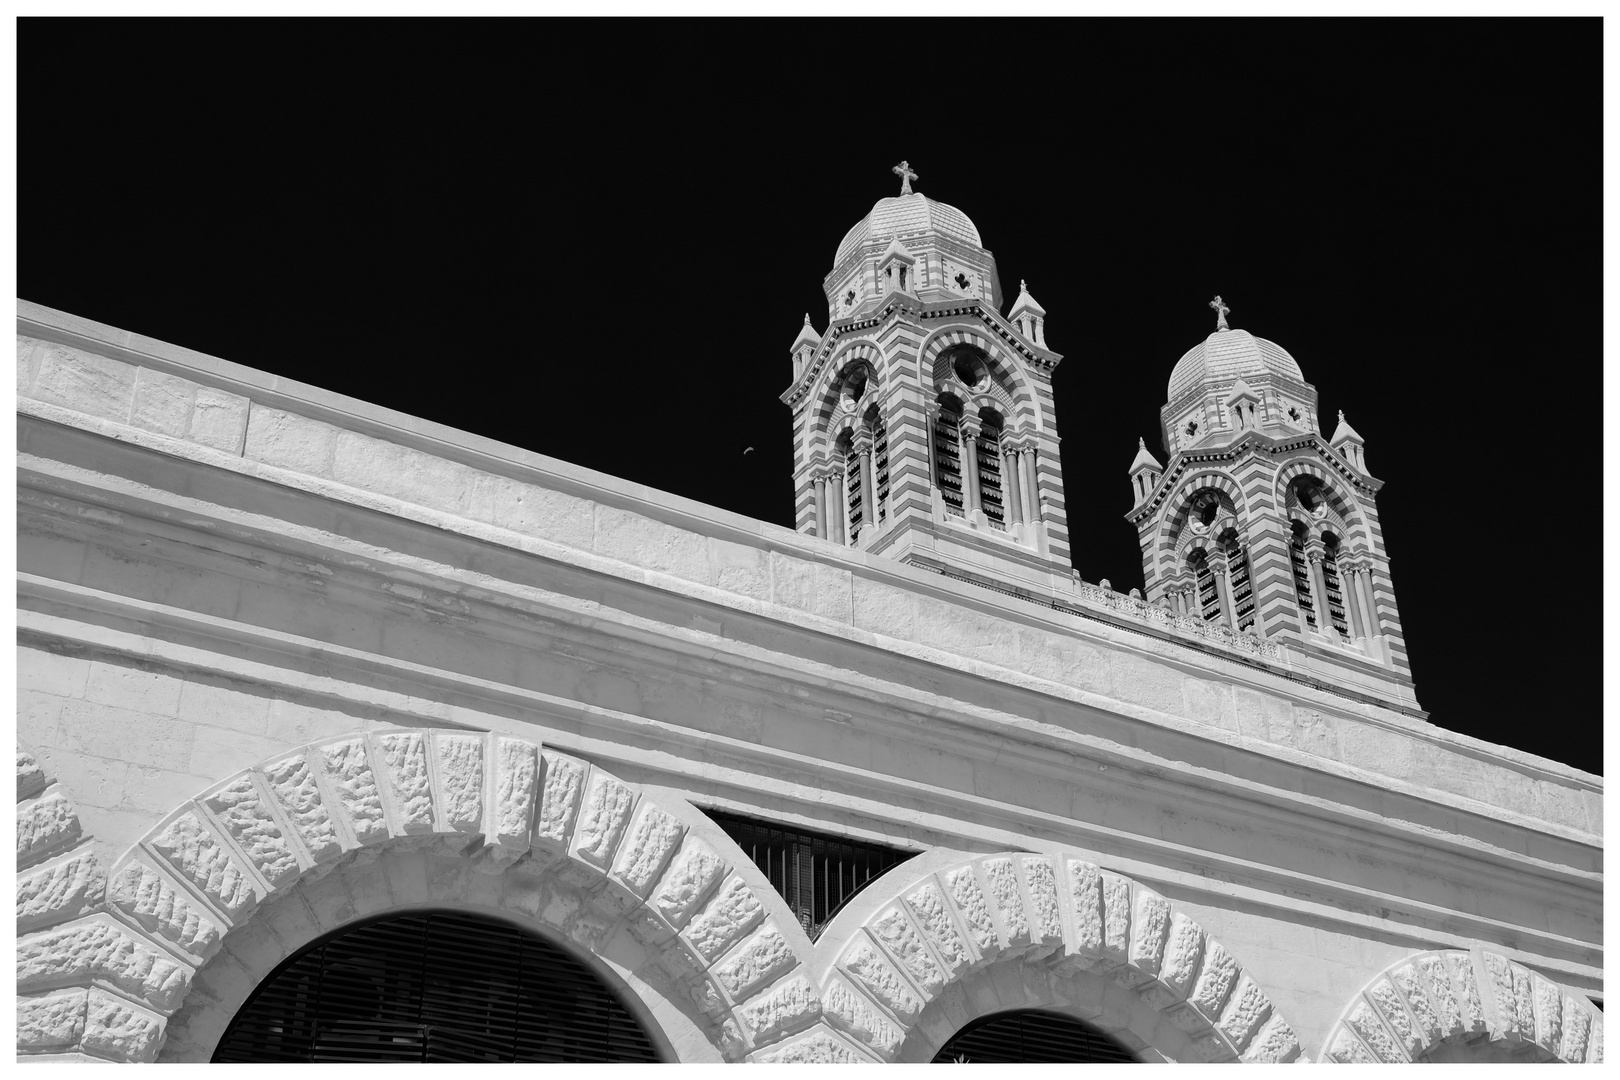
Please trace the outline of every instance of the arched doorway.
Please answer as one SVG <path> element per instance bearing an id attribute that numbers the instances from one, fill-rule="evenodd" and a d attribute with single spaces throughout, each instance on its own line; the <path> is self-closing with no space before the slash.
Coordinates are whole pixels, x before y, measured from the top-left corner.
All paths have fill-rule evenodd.
<path id="1" fill-rule="evenodd" d="M 462 911 L 412 911 L 349 925 L 316 941 L 286 960 L 262 981 L 235 1016 L 213 1054 L 213 1062 L 653 1062 L 660 1060 L 647 1034 L 607 985 L 576 959 L 538 935 L 498 920 Z"/>
<path id="2" fill-rule="evenodd" d="M 933 1059 L 934 1063 L 1012 1064 L 1017 1063 L 1107 1063 L 1135 1062 L 1139 1060 L 1130 1050 L 1105 1033 L 1075 1018 L 1044 1010 L 1016 1010 L 982 1017 L 966 1025 L 944 1044 Z"/>

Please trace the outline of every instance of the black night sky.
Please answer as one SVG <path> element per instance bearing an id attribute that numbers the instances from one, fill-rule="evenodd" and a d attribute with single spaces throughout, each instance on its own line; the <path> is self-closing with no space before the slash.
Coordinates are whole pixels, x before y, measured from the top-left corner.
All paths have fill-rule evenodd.
<path id="1" fill-rule="evenodd" d="M 1232 305 L 1231 323 L 1288 348 L 1318 390 L 1325 427 L 1341 408 L 1366 440 L 1419 699 L 1435 724 L 1601 772 L 1601 91 L 1600 20 L 723 21 L 23 21 L 19 24 L 19 296 L 790 527 L 789 347 L 806 311 L 826 330 L 821 280 L 845 231 L 898 185 L 889 168 L 904 157 L 920 174 L 916 189 L 966 211 L 995 255 L 1009 304 L 1022 277 L 1048 312 L 1048 342 L 1066 357 L 1054 378 L 1075 563 L 1085 580 L 1141 585 L 1126 471 L 1141 434 L 1162 460 L 1157 414 L 1173 363 L 1213 329 L 1212 294 Z"/>

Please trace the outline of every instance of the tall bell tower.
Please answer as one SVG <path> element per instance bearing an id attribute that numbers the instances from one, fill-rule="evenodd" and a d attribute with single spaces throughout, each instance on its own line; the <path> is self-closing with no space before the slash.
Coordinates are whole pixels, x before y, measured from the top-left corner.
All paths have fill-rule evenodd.
<path id="1" fill-rule="evenodd" d="M 1281 642 L 1348 665 L 1347 677 L 1358 664 L 1378 664 L 1409 685 L 1410 672 L 1375 500 L 1382 483 L 1368 472 L 1361 437 L 1340 415 L 1332 438 L 1322 438 L 1316 394 L 1292 356 L 1279 345 L 1228 325 L 1229 307 L 1217 296 L 1209 306 L 1216 311 L 1217 329 L 1176 363 L 1161 412 L 1163 447 L 1169 458 L 1162 467 L 1142 442 L 1129 470 L 1135 503 L 1127 517 L 1138 529 L 1148 600 L 1177 611 Z"/>
<path id="2" fill-rule="evenodd" d="M 792 409 L 797 529 L 829 540 L 980 583 L 1044 589 L 1072 574 L 1051 377 L 1062 357 L 1047 346 L 1044 310 L 1023 285 L 1005 314 L 996 261 L 962 211 L 912 190 L 918 174 L 904 161 L 893 170 L 902 180 L 899 195 L 882 199 L 843 237 L 824 283 L 829 327 L 823 336 L 807 320 L 791 347 L 793 382 L 781 399 Z"/>

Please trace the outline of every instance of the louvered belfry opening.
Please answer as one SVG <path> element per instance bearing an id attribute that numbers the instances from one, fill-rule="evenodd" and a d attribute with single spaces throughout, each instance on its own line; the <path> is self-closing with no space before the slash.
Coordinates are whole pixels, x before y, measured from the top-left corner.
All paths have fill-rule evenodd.
<path id="1" fill-rule="evenodd" d="M 964 1062 L 978 1064 L 1049 1063 L 1131 1063 L 1139 1061 L 1131 1051 L 1105 1033 L 1069 1016 L 1036 1010 L 1021 1010 L 984 1017 L 965 1026 L 942 1047 L 933 1059 L 934 1063 Z"/>
<path id="2" fill-rule="evenodd" d="M 710 809 L 706 812 L 748 855 L 784 899 L 812 940 L 848 900 L 892 867 L 912 857 L 913 853 L 884 846 L 801 830 L 784 828 L 756 819 Z"/>
<path id="3" fill-rule="evenodd" d="M 345 928 L 309 946 L 271 972 L 243 1005 L 216 1047 L 214 1063 L 293 1062 L 659 1062 L 649 1037 L 609 987 L 575 958 L 541 938 L 503 922 L 461 912 L 401 913 Z"/>
<path id="4" fill-rule="evenodd" d="M 981 414 L 982 429 L 978 438 L 976 451 L 979 467 L 980 491 L 980 506 L 993 528 L 1005 529 L 1006 515 L 1004 505 L 1002 467 L 1000 444 L 1002 433 L 1002 422 L 996 414 L 987 411 Z"/>
<path id="5" fill-rule="evenodd" d="M 1349 625 L 1345 610 L 1341 581 L 1337 561 L 1340 546 L 1336 537 L 1328 536 L 1325 540 L 1325 553 L 1322 564 L 1323 581 L 1326 592 L 1328 615 L 1332 625 L 1340 634 L 1349 635 Z"/>
<path id="6" fill-rule="evenodd" d="M 1320 622 L 1312 590 L 1306 554 L 1303 527 L 1296 523 L 1291 537 L 1289 551 L 1297 599 L 1302 618 L 1302 624 L 1307 624 L 1312 627 L 1320 628 Z"/>
<path id="7" fill-rule="evenodd" d="M 947 514 L 964 517 L 964 497 L 959 428 L 959 414 L 954 397 L 942 396 L 939 402 L 940 407 L 934 421 L 934 442 L 936 466 L 935 482 L 942 496 Z"/>

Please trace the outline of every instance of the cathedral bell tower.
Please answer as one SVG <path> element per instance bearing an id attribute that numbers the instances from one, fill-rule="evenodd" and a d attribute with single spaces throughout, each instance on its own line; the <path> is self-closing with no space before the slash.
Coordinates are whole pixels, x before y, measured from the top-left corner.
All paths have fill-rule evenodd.
<path id="1" fill-rule="evenodd" d="M 1138 530 L 1148 599 L 1175 611 L 1280 641 L 1354 670 L 1358 664 L 1376 664 L 1409 685 L 1411 677 L 1374 497 L 1383 484 L 1367 471 L 1362 438 L 1342 418 L 1330 441 L 1321 436 L 1315 391 L 1292 356 L 1278 345 L 1226 324 L 1230 309 L 1216 296 L 1217 330 L 1181 358 L 1171 375 L 1161 419 L 1167 462 L 1162 467 L 1142 443 L 1129 469 L 1134 505 L 1127 517 Z"/>
<path id="2" fill-rule="evenodd" d="M 1006 315 L 996 264 L 971 220 L 959 210 L 911 190 L 918 176 L 904 161 L 893 170 L 901 179 L 900 195 L 882 199 L 847 233 L 823 282 L 830 324 L 823 337 L 807 322 L 790 348 L 794 382 L 781 397 L 793 414 L 797 529 L 829 540 L 980 583 L 1046 589 L 1072 573 L 1050 376 L 1062 357 L 1046 346 L 1045 311 L 1023 287 Z"/>

